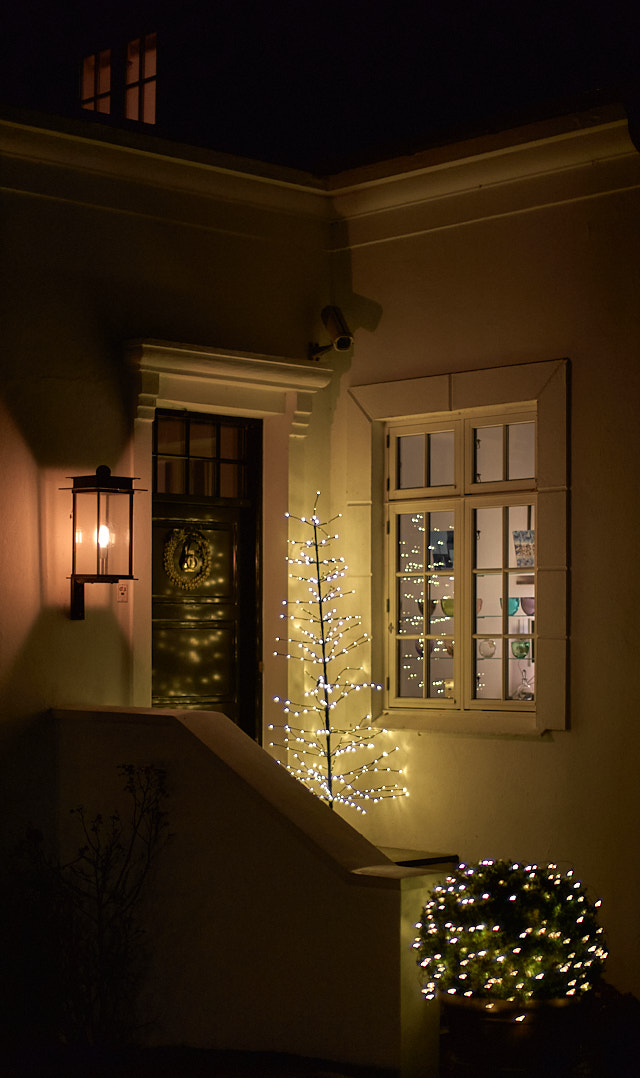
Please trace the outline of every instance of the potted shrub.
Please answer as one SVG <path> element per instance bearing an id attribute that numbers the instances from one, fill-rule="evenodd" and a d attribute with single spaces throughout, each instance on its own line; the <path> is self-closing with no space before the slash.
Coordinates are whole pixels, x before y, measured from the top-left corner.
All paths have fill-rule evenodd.
<path id="1" fill-rule="evenodd" d="M 602 927 L 598 923 L 598 902 L 592 904 L 573 872 L 561 873 L 555 865 L 542 866 L 498 860 L 485 860 L 474 864 L 462 864 L 431 891 L 423 909 L 414 946 L 418 952 L 423 994 L 429 999 L 439 997 L 454 1059 L 478 1068 L 478 1061 L 490 1059 L 489 1072 L 498 1073 L 501 1067 L 517 1067 L 519 1061 L 535 1067 L 541 1066 L 541 1054 L 557 1058 L 574 1050 L 579 1025 L 577 1003 L 587 997 L 600 976 L 607 955 Z"/>

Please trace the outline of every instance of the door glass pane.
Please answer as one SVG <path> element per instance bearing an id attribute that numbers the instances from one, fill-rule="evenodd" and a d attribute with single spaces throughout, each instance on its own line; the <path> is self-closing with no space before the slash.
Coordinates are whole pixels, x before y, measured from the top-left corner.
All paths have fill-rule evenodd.
<path id="1" fill-rule="evenodd" d="M 502 537 L 503 517 L 502 507 L 480 508 L 475 511 L 475 567 L 480 568 L 501 568 L 503 559 L 503 541 Z"/>
<path id="2" fill-rule="evenodd" d="M 535 474 L 535 422 L 512 424 L 507 426 L 508 446 L 508 471 L 507 478 L 512 480 L 516 479 L 533 478 Z"/>
<path id="3" fill-rule="evenodd" d="M 425 434 L 397 437 L 397 485 L 398 489 L 422 488 L 426 485 L 425 476 Z"/>
<path id="4" fill-rule="evenodd" d="M 455 481 L 454 464 L 454 431 L 444 431 L 434 433 L 429 435 L 429 469 L 428 486 L 453 485 Z"/>
<path id="5" fill-rule="evenodd" d="M 397 519 L 398 535 L 397 568 L 400 572 L 419 572 L 424 570 L 424 549 L 425 519 L 423 514 L 417 513 L 410 514 L 400 514 Z"/>
<path id="6" fill-rule="evenodd" d="M 504 479 L 503 442 L 503 436 L 504 426 L 495 426 L 479 427 L 474 430 L 475 446 L 475 482 L 479 483 L 500 481 Z"/>
<path id="7" fill-rule="evenodd" d="M 190 494 L 212 497 L 215 493 L 215 489 L 214 485 L 215 477 L 215 466 L 212 461 L 204 460 L 192 460 L 190 463 Z"/>
<path id="8" fill-rule="evenodd" d="M 232 426 L 220 425 L 220 457 L 229 460 L 241 459 L 239 438 L 240 432 L 238 427 Z"/>
<path id="9" fill-rule="evenodd" d="M 185 433 L 186 425 L 184 420 L 179 418 L 163 417 L 158 417 L 156 422 L 157 436 L 157 444 L 158 452 L 162 454 L 176 454 L 181 455 L 185 453 Z"/>
<path id="10" fill-rule="evenodd" d="M 432 569 L 445 568 L 453 568 L 454 560 L 454 514 L 452 510 L 429 514 L 428 568 Z"/>
<path id="11" fill-rule="evenodd" d="M 215 439 L 216 429 L 214 424 L 204 421 L 192 421 L 190 425 L 190 454 L 194 456 L 211 458 L 215 456 L 216 437 Z"/>
<path id="12" fill-rule="evenodd" d="M 158 457 L 157 461 L 156 476 L 156 490 L 160 493 L 186 493 L 186 461 L 174 458 L 166 458 Z"/>
<path id="13" fill-rule="evenodd" d="M 222 462 L 220 465 L 220 496 L 230 498 L 239 497 L 241 494 L 239 478 L 240 478 L 240 465 L 235 463 L 228 463 Z"/>

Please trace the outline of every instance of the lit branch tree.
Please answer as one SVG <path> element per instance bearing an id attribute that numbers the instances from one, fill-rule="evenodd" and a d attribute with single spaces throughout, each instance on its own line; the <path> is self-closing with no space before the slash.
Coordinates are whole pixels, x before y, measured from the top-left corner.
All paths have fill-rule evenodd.
<path id="1" fill-rule="evenodd" d="M 351 725 L 335 723 L 334 716 L 339 705 L 343 714 L 349 697 L 364 690 L 381 690 L 381 685 L 359 680 L 363 672 L 353 661 L 353 652 L 369 640 L 358 616 L 342 613 L 340 608 L 345 597 L 339 582 L 346 570 L 344 558 L 331 555 L 331 542 L 339 538 L 327 531 L 337 517 L 323 523 L 317 515 L 318 491 L 312 517 L 294 517 L 305 531 L 305 538 L 289 539 L 293 556 L 288 557 L 291 578 L 308 586 L 309 598 L 282 601 L 287 611 L 279 616 L 290 623 L 288 646 L 296 653 L 277 651 L 273 654 L 303 662 L 305 683 L 302 704 L 275 696 L 287 717 L 284 726 L 284 744 L 288 752 L 287 769 L 332 808 L 338 803 L 365 812 L 364 803 L 405 795 L 409 792 L 392 778 L 403 773 L 389 766 L 389 758 L 398 746 L 383 750 L 376 742 L 388 732 L 371 724 L 371 714 Z M 287 644 L 287 638 L 278 637 L 276 643 Z"/>

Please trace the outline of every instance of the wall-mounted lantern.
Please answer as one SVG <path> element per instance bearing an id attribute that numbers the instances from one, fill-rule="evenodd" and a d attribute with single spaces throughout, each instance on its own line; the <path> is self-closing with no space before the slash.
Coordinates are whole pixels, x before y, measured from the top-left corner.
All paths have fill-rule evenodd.
<path id="1" fill-rule="evenodd" d="M 84 585 L 88 583 L 115 583 L 123 579 L 133 579 L 133 478 L 112 476 L 109 467 L 100 464 L 94 475 L 72 477 L 72 524 L 71 619 L 84 620 Z"/>

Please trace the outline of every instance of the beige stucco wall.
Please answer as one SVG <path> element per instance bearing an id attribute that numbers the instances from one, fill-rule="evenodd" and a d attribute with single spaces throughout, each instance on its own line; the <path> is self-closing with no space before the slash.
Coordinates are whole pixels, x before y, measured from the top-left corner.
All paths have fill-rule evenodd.
<path id="1" fill-rule="evenodd" d="M 150 1043 L 282 1052 L 388 1069 L 407 1078 L 434 1078 L 437 1072 L 438 1010 L 421 1001 L 412 949 L 415 896 L 434 884 L 443 869 L 400 869 L 297 783 L 225 717 L 211 712 L 87 709 L 52 712 L 47 721 L 60 760 L 58 802 L 61 846 L 70 858 L 83 840 L 77 817 L 68 813 L 69 804 L 82 803 L 91 822 L 95 812 L 120 811 L 125 835 L 129 835 L 130 805 L 116 767 L 120 761 L 166 769 L 168 830 L 152 864 L 148 886 L 136 910 L 143 933 L 144 959 L 138 1018 Z"/>
<path id="2" fill-rule="evenodd" d="M 340 302 L 355 335 L 353 354 L 322 357 L 335 377 L 314 399 L 307 436 L 291 441 L 286 427 L 297 407 L 291 400 L 266 437 L 273 464 L 265 473 L 265 723 L 282 717 L 270 698 L 287 681 L 287 668 L 270 657 L 281 599 L 286 592 L 283 510 L 305 513 L 319 488 L 331 512 L 343 512 L 344 551 L 357 592 L 357 608 L 375 633 L 370 672 L 381 677 L 381 456 L 369 422 L 348 391 L 354 385 L 567 357 L 571 360 L 571 605 L 569 730 L 525 740 L 398 732 L 412 796 L 357 818 L 358 825 L 374 842 L 484 856 L 524 857 L 570 865 L 602 896 L 611 949 L 609 979 L 619 988 L 640 991 L 637 919 L 637 705 L 635 693 L 637 466 L 632 446 L 638 390 L 638 161 L 623 124 L 585 133 L 523 140 L 520 153 L 503 146 L 409 166 L 399 178 L 350 178 L 328 190 L 299 178 L 261 177 L 202 163 L 181 165 L 174 156 L 5 125 L 4 289 L 0 498 L 3 504 L 0 725 L 8 777 L 2 789 L 3 818 L 16 830 L 57 805 L 55 758 L 43 727 L 28 741 L 23 731 L 49 706 L 141 703 L 136 612 L 149 577 L 148 554 L 139 550 L 130 605 L 118 608 L 114 593 L 90 596 L 87 620 L 73 624 L 67 616 L 70 543 L 66 478 L 104 464 L 133 472 L 136 387 L 124 347 L 132 338 L 188 342 L 305 361 L 307 343 L 323 334 L 318 314 L 325 301 Z"/>
<path id="3" fill-rule="evenodd" d="M 528 739 L 397 732 L 406 763 L 411 799 L 383 805 L 366 817 L 362 829 L 377 842 L 455 850 L 463 860 L 488 856 L 550 860 L 572 868 L 602 897 L 611 953 L 607 976 L 619 989 L 638 991 L 638 766 L 640 742 L 636 688 L 638 465 L 633 441 L 640 390 L 639 205 L 640 159 L 622 128 L 601 162 L 590 156 L 567 167 L 564 142 L 536 173 L 532 158 L 519 177 L 508 178 L 504 159 L 482 187 L 470 161 L 467 189 L 451 169 L 449 195 L 445 198 L 443 168 L 427 170 L 404 208 L 388 187 L 386 196 L 371 188 L 336 200 L 348 218 L 342 225 L 354 247 L 336 253 L 339 275 L 350 284 L 341 297 L 348 318 L 360 308 L 363 296 L 381 311 L 375 331 L 356 329 L 353 362 L 342 378 L 340 396 L 331 424 L 331 493 L 333 509 L 348 506 L 343 530 L 352 577 L 367 610 L 373 582 L 372 625 L 379 635 L 385 630 L 378 598 L 380 544 L 374 525 L 382 496 L 381 473 L 370 474 L 372 426 L 349 394 L 349 386 L 567 357 L 571 364 L 570 421 L 570 601 L 569 730 Z M 430 401 L 416 402 L 415 412 L 430 411 Z"/>
<path id="4" fill-rule="evenodd" d="M 87 619 L 74 623 L 68 618 L 71 536 L 69 476 L 85 474 L 105 462 L 115 474 L 138 475 L 136 501 L 137 535 L 150 517 L 150 459 L 139 471 L 138 379 L 126 343 L 146 338 L 200 344 L 306 363 L 306 346 L 315 332 L 321 303 L 328 298 L 325 201 L 317 191 L 277 175 L 244 175 L 236 168 L 220 168 L 212 157 L 181 163 L 175 148 L 149 141 L 142 150 L 82 136 L 90 127 L 63 132 L 12 122 L 2 122 L 2 375 L 0 389 L 0 477 L 3 602 L 0 606 L 0 738 L 15 761 L 25 726 L 47 707 L 68 704 L 147 704 L 150 690 L 150 550 L 137 541 L 128 604 L 118 604 L 115 587 L 86 586 Z M 273 561 L 273 544 L 284 539 L 288 489 L 287 462 L 290 432 L 299 402 L 283 389 L 280 412 L 265 419 L 265 554 Z M 34 746 L 19 751 L 27 757 L 27 784 L 21 766 L 8 767 L 16 782 L 2 785 L 8 804 L 4 819 L 15 820 L 9 806 L 22 802 L 15 824 L 18 832 L 33 809 Z M 279 601 L 286 588 L 285 563 L 278 558 L 278 565 L 265 574 L 265 610 L 273 612 L 268 631 L 272 640 Z"/>

